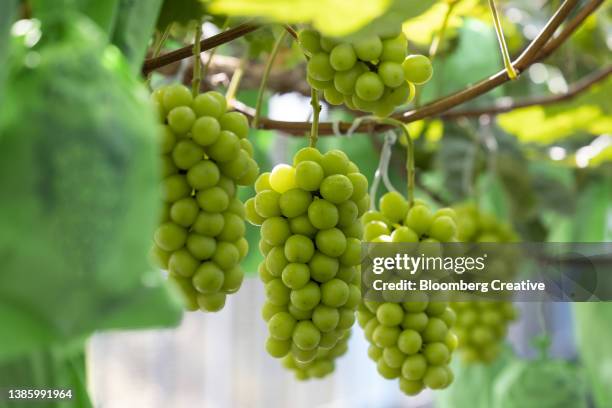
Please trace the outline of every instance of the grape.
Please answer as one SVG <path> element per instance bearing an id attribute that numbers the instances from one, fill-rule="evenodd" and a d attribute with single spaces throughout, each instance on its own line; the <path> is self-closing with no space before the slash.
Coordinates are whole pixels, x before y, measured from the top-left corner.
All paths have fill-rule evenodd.
<path id="1" fill-rule="evenodd" d="M 300 216 L 293 218 L 289 221 L 290 225 L 290 229 L 293 234 L 298 234 L 306 236 L 310 238 L 314 237 L 317 231 L 317 230 L 312 224 L 309 219 L 307 215 L 300 215 Z"/>
<path id="2" fill-rule="evenodd" d="M 341 105 L 344 101 L 344 95 L 331 86 L 325 88 L 323 93 L 325 98 L 327 102 L 333 105 Z"/>
<path id="3" fill-rule="evenodd" d="M 301 310 L 311 310 L 320 302 L 321 298 L 321 291 L 318 284 L 311 281 L 300 289 L 292 290 L 290 294 L 291 304 L 295 307 Z"/>
<path id="4" fill-rule="evenodd" d="M 206 152 L 212 159 L 219 163 L 225 162 L 233 159 L 240 152 L 240 144 L 238 136 L 231 132 L 223 129 L 220 133 L 218 138 L 212 145 L 208 146 Z"/>
<path id="5" fill-rule="evenodd" d="M 320 230 L 316 235 L 316 243 L 317 249 L 326 255 L 336 258 L 341 256 L 345 252 L 347 245 L 346 239 L 342 231 L 336 228 L 331 228 L 326 230 Z M 312 242 L 305 237 L 309 242 Z"/>
<path id="6" fill-rule="evenodd" d="M 203 262 L 198 268 L 193 277 L 193 285 L 195 289 L 204 294 L 213 294 L 219 291 L 223 284 L 224 274 L 222 270 L 213 262 Z"/>
<path id="7" fill-rule="evenodd" d="M 277 340 L 287 340 L 291 339 L 292 334 L 295 326 L 296 326 L 296 319 L 287 312 L 280 312 L 271 317 L 271 318 L 268 322 L 268 329 L 271 337 Z"/>
<path id="8" fill-rule="evenodd" d="M 229 197 L 227 193 L 221 188 L 215 186 L 197 193 L 196 196 L 198 203 L 203 210 L 207 212 L 214 213 L 224 211 L 228 207 L 229 203 Z"/>
<path id="9" fill-rule="evenodd" d="M 296 171 L 294 167 L 287 165 L 281 164 L 274 167 L 270 175 L 269 179 L 270 185 L 272 189 L 281 194 L 289 190 L 293 189 L 297 187 L 296 182 Z"/>
<path id="10" fill-rule="evenodd" d="M 433 70 L 430 59 L 422 55 L 410 55 L 402 62 L 402 66 L 406 80 L 416 84 L 422 84 L 428 81 L 432 77 Z"/>
<path id="11" fill-rule="evenodd" d="M 380 58 L 381 61 L 389 62 L 402 63 L 406 57 L 407 49 L 407 42 L 406 38 L 402 33 L 396 37 L 387 39 L 382 41 L 382 50 Z"/>
<path id="12" fill-rule="evenodd" d="M 383 62 L 379 67 L 378 73 L 381 79 L 386 86 L 393 88 L 400 86 L 405 80 L 404 76 L 404 72 L 401 65 L 397 63 L 393 62 Z"/>
<path id="13" fill-rule="evenodd" d="M 174 202 L 170 208 L 170 219 L 177 224 L 183 227 L 190 227 L 194 223 L 199 212 L 199 208 L 197 203 L 195 199 L 189 197 L 187 198 L 183 198 Z"/>
<path id="14" fill-rule="evenodd" d="M 265 348 L 268 353 L 272 356 L 276 358 L 281 358 L 285 356 L 289 351 L 291 347 L 291 341 L 285 340 L 279 340 L 269 337 L 266 342 Z"/>
<path id="15" fill-rule="evenodd" d="M 353 195 L 353 186 L 349 178 L 341 174 L 335 174 L 329 176 L 324 179 L 320 186 L 320 191 L 323 198 L 333 203 L 338 204 L 346 201 Z"/>
<path id="16" fill-rule="evenodd" d="M 330 307 L 323 305 L 319 305 L 313 310 L 312 320 L 316 327 L 322 332 L 328 332 L 336 328 L 340 319 L 340 315 L 338 309 Z"/>
<path id="17" fill-rule="evenodd" d="M 186 230 L 171 222 L 166 222 L 158 227 L 154 236 L 154 241 L 158 247 L 168 252 L 177 250 L 183 246 L 186 240 L 187 236 Z"/>
<path id="18" fill-rule="evenodd" d="M 331 81 L 319 81 L 307 75 L 307 79 L 306 77 L 307 82 L 311 87 L 312 88 L 321 91 L 323 91 L 332 85 L 334 83 L 330 80 Z"/>
<path id="19" fill-rule="evenodd" d="M 261 233 L 263 240 L 270 244 L 275 246 L 283 244 L 289 237 L 291 233 L 288 222 L 284 218 L 280 217 L 273 217 L 267 219 L 262 223 L 261 228 Z"/>
<path id="20" fill-rule="evenodd" d="M 281 278 L 284 284 L 291 289 L 299 289 L 303 287 L 307 284 L 310 279 L 310 272 L 308 266 L 303 264 L 297 263 L 290 263 L 285 266 L 282 272 Z"/>
<path id="21" fill-rule="evenodd" d="M 330 63 L 334 70 L 339 71 L 344 71 L 350 69 L 355 63 L 357 59 L 355 52 L 353 48 L 349 43 L 343 43 L 336 46 L 331 50 L 330 55 Z"/>
<path id="22" fill-rule="evenodd" d="M 298 34 L 298 41 L 303 51 L 309 56 L 321 51 L 320 41 L 321 37 L 320 37 L 319 33 L 313 30 L 303 29 Z"/>
<path id="23" fill-rule="evenodd" d="M 249 127 L 248 121 L 246 117 L 242 114 L 234 111 L 225 113 L 219 117 L 219 123 L 222 129 L 226 131 L 230 131 L 241 139 L 244 139 L 248 137 Z"/>
<path id="24" fill-rule="evenodd" d="M 268 172 L 263 172 L 265 173 L 261 173 L 255 182 L 255 185 L 254 185 L 256 193 L 260 193 L 265 190 L 271 190 L 271 185 L 270 187 L 269 181 L 270 173 Z"/>
<path id="25" fill-rule="evenodd" d="M 308 208 L 308 217 L 313 226 L 319 229 L 328 229 L 334 227 L 338 223 L 339 215 L 338 208 L 331 203 L 323 199 L 319 199 L 313 201 Z"/>
<path id="26" fill-rule="evenodd" d="M 282 215 L 288 218 L 292 218 L 306 213 L 312 201 L 312 196 L 309 192 L 299 188 L 294 188 L 283 193 L 278 200 L 278 204 Z"/>
<path id="27" fill-rule="evenodd" d="M 428 231 L 430 227 L 433 217 L 431 211 L 425 206 L 416 206 L 411 208 L 406 217 L 404 224 L 412 229 L 417 234 L 421 235 Z"/>
<path id="28" fill-rule="evenodd" d="M 319 252 L 316 252 L 310 260 L 309 265 L 311 272 L 311 277 L 316 281 L 321 283 L 326 282 L 334 278 L 339 268 L 339 263 L 337 259 L 330 257 Z"/>
<path id="29" fill-rule="evenodd" d="M 198 233 L 210 237 L 214 237 L 218 235 L 223 229 L 225 220 L 222 214 L 218 213 L 208 213 L 201 210 L 197 216 L 195 221 L 193 225 L 193 230 Z"/>
<path id="30" fill-rule="evenodd" d="M 331 38 L 321 36 L 320 41 L 321 48 L 326 52 L 331 52 L 332 50 L 338 43 L 337 41 Z"/>
<path id="31" fill-rule="evenodd" d="M 221 95 L 215 92 L 206 92 L 208 93 L 201 94 L 194 98 L 192 106 L 194 111 L 198 117 L 202 117 L 207 116 L 214 118 L 218 118 L 225 112 L 226 108 L 225 98 Z"/>
<path id="32" fill-rule="evenodd" d="M 188 170 L 202 159 L 204 154 L 204 150 L 199 146 L 195 143 L 190 140 L 180 140 L 176 145 L 172 152 L 172 157 L 176 166 L 180 169 L 184 170 Z"/>
<path id="33" fill-rule="evenodd" d="M 254 202 L 254 208 L 258 215 L 263 218 L 276 217 L 281 215 L 280 202 L 280 194 L 275 191 L 271 190 L 265 190 L 255 196 Z"/>
<path id="34" fill-rule="evenodd" d="M 329 81 L 333 79 L 334 74 L 334 70 L 330 63 L 328 54 L 320 52 L 312 55 L 308 62 L 307 67 L 307 72 L 309 76 L 316 80 L 321 81 Z"/>
<path id="35" fill-rule="evenodd" d="M 358 77 L 366 70 L 359 64 L 353 66 L 349 69 L 345 71 L 336 72 L 334 76 L 333 84 L 336 90 L 340 93 L 344 95 L 352 95 L 354 92 L 354 88 Z"/>
<path id="36" fill-rule="evenodd" d="M 247 208 L 236 196 L 236 184 L 247 185 L 254 183 L 260 169 L 252 158 L 253 148 L 248 139 L 248 122 L 245 116 L 237 112 L 226 112 L 227 104 L 224 97 L 217 92 L 209 92 L 193 97 L 188 89 L 181 85 L 171 85 L 155 92 L 156 97 L 163 106 L 163 132 L 160 141 L 163 179 L 161 184 L 162 198 L 165 203 L 165 210 L 161 224 L 155 232 L 153 254 L 157 262 L 169 270 L 169 277 L 178 288 L 184 299 L 187 310 L 218 311 L 225 305 L 226 295 L 236 292 L 242 284 L 244 273 L 238 264 L 240 260 L 246 257 L 248 250 L 244 220 L 248 213 L 250 219 L 263 223 L 263 219 L 255 210 L 255 201 L 251 200 Z"/>
<path id="37" fill-rule="evenodd" d="M 324 177 L 324 172 L 322 167 L 317 162 L 311 161 L 301 161 L 295 168 L 295 178 L 297 187 L 303 190 L 310 191 L 314 191 L 318 190 Z"/>
<path id="38" fill-rule="evenodd" d="M 169 259 L 168 264 L 168 270 L 171 272 L 184 277 L 191 277 L 195 273 L 196 269 L 199 265 L 198 260 L 193 257 L 190 252 L 184 249 L 180 249 L 172 253 Z"/>
<path id="39" fill-rule="evenodd" d="M 345 304 L 348 299 L 349 293 L 349 289 L 347 284 L 343 281 L 339 279 L 333 279 L 327 282 L 326 282 L 321 285 L 321 302 L 326 305 L 334 307 L 339 307 Z"/>
<path id="40" fill-rule="evenodd" d="M 378 100 L 382 96 L 384 92 L 384 84 L 380 76 L 375 73 L 371 72 L 365 72 L 358 77 L 355 86 L 355 91 L 357 96 L 365 101 L 370 102 Z"/>
<path id="41" fill-rule="evenodd" d="M 163 106 L 166 112 L 170 111 L 174 108 L 182 106 L 190 106 L 192 102 L 193 98 L 190 90 L 186 87 L 179 84 L 166 87 L 163 91 Z"/>
<path id="42" fill-rule="evenodd" d="M 371 36 L 373 37 L 367 37 L 357 41 L 353 45 L 357 56 L 360 60 L 365 61 L 372 61 L 377 60 L 380 56 L 383 50 L 383 46 L 382 42 L 379 37 Z"/>
<path id="43" fill-rule="evenodd" d="M 265 287 L 266 296 L 268 301 L 278 306 L 285 305 L 288 303 L 290 293 L 293 294 L 282 282 L 281 279 L 276 278 L 267 283 Z"/>
<path id="44" fill-rule="evenodd" d="M 189 184 L 192 188 L 200 190 L 206 189 L 214 186 L 218 183 L 220 176 L 219 168 L 210 160 L 202 160 L 189 169 L 186 177 Z"/>
<path id="45" fill-rule="evenodd" d="M 314 349 L 319 343 L 321 337 L 321 333 L 314 324 L 313 322 L 306 320 L 297 323 L 293 332 L 292 338 L 295 345 L 301 349 L 306 351 Z"/>
<path id="46" fill-rule="evenodd" d="M 312 242 L 308 237 L 301 235 L 292 235 L 287 240 L 285 244 L 284 251 L 286 257 L 290 262 L 301 263 L 308 263 L 314 254 L 314 246 Z M 316 247 L 319 247 L 318 242 Z M 343 240 L 344 236 L 342 236 Z"/>
<path id="47" fill-rule="evenodd" d="M 205 260 L 211 258 L 215 252 L 217 243 L 215 239 L 205 236 L 192 233 L 188 237 L 186 242 L 186 246 L 191 254 L 195 257 L 200 260 Z"/>

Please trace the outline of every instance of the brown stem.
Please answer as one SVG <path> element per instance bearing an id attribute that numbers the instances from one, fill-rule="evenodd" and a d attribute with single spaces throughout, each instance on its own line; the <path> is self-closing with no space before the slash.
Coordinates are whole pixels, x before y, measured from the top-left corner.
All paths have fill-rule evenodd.
<path id="1" fill-rule="evenodd" d="M 206 39 L 202 40 L 200 43 L 201 52 L 203 52 L 221 45 L 243 36 L 259 28 L 259 26 L 245 23 Z M 193 55 L 193 45 L 189 45 L 163 55 L 145 60 L 142 69 L 143 74 L 145 75 L 156 69 L 172 63 L 189 57 Z"/>

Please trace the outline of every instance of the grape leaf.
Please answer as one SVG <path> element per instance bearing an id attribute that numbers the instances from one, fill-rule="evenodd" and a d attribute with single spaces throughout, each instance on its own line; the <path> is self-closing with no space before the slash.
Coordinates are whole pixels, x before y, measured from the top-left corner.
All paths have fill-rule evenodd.
<path id="1" fill-rule="evenodd" d="M 435 99 L 440 96 L 449 94 L 462 89 L 500 70 L 503 66 L 499 52 L 499 48 L 494 31 L 491 26 L 472 18 L 467 18 L 459 31 L 459 43 L 450 55 L 439 55 L 434 61 L 433 66 L 434 70 L 432 79 L 421 88 L 421 101 L 425 103 Z M 485 99 L 500 95 L 501 90 L 498 88 L 477 99 L 485 98 Z"/>
<path id="2" fill-rule="evenodd" d="M 553 143 L 564 138 L 574 135 L 578 132 L 587 132 L 595 135 L 609 132 L 612 127 L 612 100 L 609 96 L 612 91 L 612 76 L 605 81 L 594 86 L 588 91 L 568 102 L 560 103 L 555 106 L 544 106 L 538 105 L 515 110 L 498 116 L 496 121 L 504 130 L 517 136 L 521 141 L 526 143 L 530 142 L 544 144 Z M 529 126 L 525 126 L 528 122 Z"/>
<path id="3" fill-rule="evenodd" d="M 13 22 L 13 18 L 17 7 L 17 0 L 7 0 L 3 6 L 4 11 L 0 15 L 0 61 L 6 61 L 10 42 L 10 28 Z M 8 64 L 0 64 L 0 104 L 2 100 L 5 76 L 5 71 Z"/>
<path id="4" fill-rule="evenodd" d="M 329 36 L 344 36 L 363 28 L 363 33 L 377 33 L 395 28 L 407 19 L 421 13 L 433 4 L 433 0 L 418 1 L 414 0 L 355 0 L 350 2 L 341 0 L 297 0 L 293 1 L 279 0 L 213 0 L 209 7 L 210 12 L 238 16 L 262 17 L 272 21 L 287 23 L 312 23 L 316 29 Z"/>
<path id="5" fill-rule="evenodd" d="M 109 37 L 113 31 L 118 10 L 120 0 L 109 0 L 105 1 L 91 0 L 77 0 L 77 9 L 95 22 L 104 33 Z"/>
<path id="6" fill-rule="evenodd" d="M 120 0 L 116 23 L 112 37 L 112 43 L 116 45 L 122 52 L 127 60 L 133 72 L 139 72 L 147 50 L 148 45 L 156 23 L 161 6 L 162 0 L 137 1 L 135 0 Z"/>

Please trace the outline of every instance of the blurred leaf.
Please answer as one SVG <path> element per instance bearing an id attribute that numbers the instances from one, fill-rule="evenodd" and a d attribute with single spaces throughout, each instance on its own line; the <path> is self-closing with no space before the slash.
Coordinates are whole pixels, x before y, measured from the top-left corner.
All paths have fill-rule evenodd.
<path id="1" fill-rule="evenodd" d="M 448 2 L 441 1 L 436 3 L 425 12 L 404 22 L 403 27 L 403 31 L 410 41 L 422 47 L 428 47 L 432 41 L 438 34 L 441 28 L 449 6 Z M 453 8 L 448 21 L 445 36 L 446 40 L 453 38 L 457 35 L 457 30 L 463 23 L 463 17 L 468 16 L 479 18 L 487 15 L 488 9 L 478 0 L 459 0 Z"/>
<path id="2" fill-rule="evenodd" d="M 573 187 L 572 172 L 569 168 L 557 165 L 546 165 L 542 163 L 531 163 L 529 167 L 529 171 L 531 175 L 532 188 L 537 198 L 539 206 L 543 209 L 548 209 L 553 210 L 562 214 L 570 215 L 574 213 L 576 206 L 576 193 Z"/>
<path id="3" fill-rule="evenodd" d="M 13 23 L 13 19 L 17 9 L 17 0 L 6 0 L 3 5 L 3 11 L 0 15 L 0 61 L 7 61 L 10 42 L 10 29 Z M 0 66 L 0 105 L 2 101 L 7 64 L 3 63 Z"/>
<path id="4" fill-rule="evenodd" d="M 197 0 L 162 0 L 163 4 L 159 13 L 159 17 L 157 21 L 157 28 L 161 31 L 165 30 L 168 25 L 172 23 L 177 23 L 180 25 L 185 26 L 194 21 L 199 21 L 205 13 L 205 8 L 201 1 Z M 140 2 L 144 4 L 148 2 Z"/>
<path id="5" fill-rule="evenodd" d="M 610 95 L 612 91 L 612 76 L 605 81 L 594 86 L 588 91 L 570 101 L 548 106 L 542 106 L 538 105 L 516 110 L 497 116 L 498 123 L 504 130 L 517 136 L 521 142 L 527 143 L 531 142 L 546 144 L 552 143 L 580 132 L 586 132 L 597 135 L 608 132 L 612 129 L 612 99 Z"/>
<path id="6" fill-rule="evenodd" d="M 375 18 L 355 33 L 352 37 L 356 37 L 372 35 L 391 35 L 407 20 L 417 16 L 429 9 L 436 1 L 434 0 L 391 0 L 388 8 L 385 13 Z"/>
<path id="7" fill-rule="evenodd" d="M 603 149 L 589 160 L 589 167 L 597 167 L 602 165 L 606 163 L 612 162 L 612 144 Z"/>
<path id="8" fill-rule="evenodd" d="M 115 27 L 112 36 L 112 43 L 116 45 L 123 53 L 134 73 L 138 73 L 144 60 L 145 56 L 160 10 L 162 0 L 137 1 L 133 0 L 120 0 Z"/>
<path id="9" fill-rule="evenodd" d="M 81 340 L 77 345 L 70 344 L 54 348 L 49 348 L 28 354 L 16 359 L 0 363 L 0 389 L 38 389 L 43 390 L 56 389 L 71 390 L 72 399 L 56 400 L 51 404 L 44 403 L 39 400 L 35 404 L 25 405 L 23 401 L 14 403 L 4 397 L 0 405 L 4 408 L 16 408 L 28 406 L 33 406 L 61 408 L 89 408 L 93 406 L 89 398 L 87 391 L 84 344 Z"/>
<path id="10" fill-rule="evenodd" d="M 609 178 L 602 178 L 591 181 L 585 188 L 583 188 L 578 196 L 577 211 L 574 217 L 574 236 L 573 240 L 576 242 L 598 242 L 612 240 L 612 180 Z"/>
<path id="11" fill-rule="evenodd" d="M 375 17 L 380 16 L 389 6 L 391 0 L 357 0 L 349 2 L 338 0 L 296 0 L 292 1 L 278 0 L 213 0 L 209 5 L 210 12 L 230 15 L 243 16 L 259 16 L 273 21 L 285 23 L 312 23 L 316 29 L 330 36 L 338 36 L 347 34 L 365 25 Z"/>
<path id="12" fill-rule="evenodd" d="M 255 32 L 248 33 L 244 38 L 247 42 L 249 47 L 249 58 L 257 58 L 263 53 L 267 53 L 271 51 L 273 47 L 275 40 L 274 34 L 271 27 L 267 26 L 259 29 Z"/>
<path id="13" fill-rule="evenodd" d="M 451 54 L 437 56 L 433 63 L 433 77 L 428 83 L 422 86 L 421 102 L 426 103 L 435 99 L 440 96 L 447 95 L 462 89 L 469 85 L 489 76 L 503 68 L 498 45 L 494 30 L 491 26 L 473 18 L 466 18 L 463 25 L 459 29 L 459 41 L 457 46 Z M 499 88 L 488 93 L 484 98 L 489 98 L 493 95 L 500 95 L 501 91 Z"/>
<path id="14" fill-rule="evenodd" d="M 502 354 L 490 364 L 467 364 L 455 359 L 452 364 L 455 379 L 449 388 L 437 392 L 435 396 L 436 408 L 462 408 L 466 407 L 475 408 L 488 408 L 493 407 L 493 388 L 496 380 L 503 369 L 516 359 L 516 358 L 508 345 Z"/>
<path id="15" fill-rule="evenodd" d="M 77 6 L 78 10 L 94 21 L 109 38 L 115 26 L 115 20 L 117 16 L 118 8 L 120 0 L 108 0 L 104 1 L 94 0 L 77 0 Z"/>

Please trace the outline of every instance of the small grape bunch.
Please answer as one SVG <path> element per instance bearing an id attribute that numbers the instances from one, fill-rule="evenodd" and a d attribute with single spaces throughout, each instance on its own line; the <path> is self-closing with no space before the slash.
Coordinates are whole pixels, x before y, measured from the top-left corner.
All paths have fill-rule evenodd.
<path id="1" fill-rule="evenodd" d="M 352 332 L 348 330 L 343 332 L 335 345 L 330 348 L 321 348 L 314 360 L 307 362 L 298 361 L 291 353 L 284 357 L 282 362 L 284 367 L 294 372 L 297 380 L 308 380 L 314 378 L 322 378 L 332 373 L 335 368 L 335 360 L 345 354 L 348 349 L 348 341 Z"/>
<path id="2" fill-rule="evenodd" d="M 455 302 L 451 304 L 457 315 L 457 322 L 455 330 L 459 340 L 459 349 L 465 362 L 491 362 L 499 355 L 509 324 L 517 318 L 517 310 L 510 301 L 474 301 L 472 302 Z M 491 215 L 481 211 L 475 206 L 471 204 L 456 206 L 458 234 L 462 242 L 486 243 L 509 243 L 517 241 L 517 235 L 510 225 L 501 222 Z M 509 281 L 516 272 L 514 266 L 515 256 L 511 253 L 512 249 L 500 247 L 496 255 L 495 266 L 491 268 L 498 278 Z"/>
<path id="3" fill-rule="evenodd" d="M 407 55 L 407 39 L 399 27 L 391 37 L 367 36 L 351 42 L 321 36 L 318 32 L 310 29 L 303 29 L 298 34 L 298 40 L 302 49 L 309 59 L 307 66 L 307 82 L 315 89 L 322 91 L 327 102 L 333 105 L 345 104 L 348 108 L 370 112 L 380 117 L 390 116 L 396 106 L 409 102 L 414 96 L 416 91 L 415 84 L 423 84 L 431 78 L 433 70 L 430 60 L 422 55 Z"/>
<path id="4" fill-rule="evenodd" d="M 371 345 L 368 351 L 369 357 L 377 363 L 378 372 L 386 379 L 399 378 L 399 387 L 406 395 L 416 395 L 426 387 L 433 389 L 442 389 L 447 387 L 453 382 L 453 374 L 449 366 L 452 354 L 456 348 L 458 340 L 452 330 L 457 316 L 448 302 L 432 301 L 425 292 L 411 292 L 410 299 L 402 303 L 365 301 L 359 306 L 358 321 Z M 379 203 L 380 211 L 368 211 L 362 218 L 365 240 L 371 242 L 456 242 L 456 226 L 453 209 L 445 208 L 432 212 L 424 202 L 416 199 L 412 206 L 397 192 L 389 192 L 382 196 Z"/>
<path id="5" fill-rule="evenodd" d="M 255 184 L 256 196 L 245 203 L 247 220 L 261 227 L 260 249 L 265 258 L 259 267 L 259 277 L 265 284 L 266 300 L 261 314 L 268 325 L 269 335 L 266 344 L 267 353 L 276 358 L 288 357 L 299 370 L 298 377 L 309 378 L 325 372 L 330 365 L 326 362 L 341 352 L 341 343 L 354 323 L 356 308 L 360 301 L 360 275 L 357 270 L 360 262 L 362 228 L 358 218 L 369 208 L 368 181 L 342 151 L 333 150 L 323 154 L 314 148 L 304 148 L 296 153 L 292 165 L 282 164 L 275 166 L 270 173 L 261 173 Z"/>
<path id="6" fill-rule="evenodd" d="M 511 302 L 501 301 L 469 301 L 465 302 L 454 302 L 450 304 L 457 316 L 457 322 L 454 329 L 459 341 L 459 350 L 464 361 L 469 363 L 478 362 L 491 362 L 499 355 L 502 343 L 506 335 L 509 323 L 516 318 L 517 311 Z"/>
<path id="7" fill-rule="evenodd" d="M 239 262 L 248 254 L 248 243 L 245 237 L 245 207 L 236 194 L 238 185 L 252 185 L 260 172 L 258 166 L 252 157 L 254 148 L 247 139 L 249 127 L 245 116 L 237 112 L 226 112 L 226 99 L 218 92 L 209 92 L 193 97 L 189 89 L 179 84 L 158 89 L 153 93 L 152 98 L 162 119 L 160 142 L 163 180 L 161 186 L 164 209 L 159 226 L 154 235 L 153 258 L 159 266 L 169 272 L 169 279 L 179 290 L 183 296 L 187 310 L 217 311 L 223 308 L 227 295 L 236 292 L 241 286 L 243 275 Z"/>

